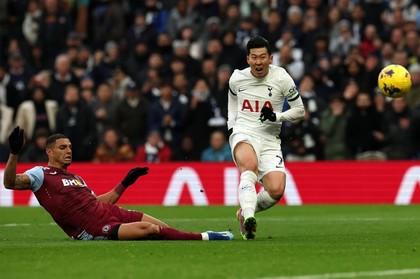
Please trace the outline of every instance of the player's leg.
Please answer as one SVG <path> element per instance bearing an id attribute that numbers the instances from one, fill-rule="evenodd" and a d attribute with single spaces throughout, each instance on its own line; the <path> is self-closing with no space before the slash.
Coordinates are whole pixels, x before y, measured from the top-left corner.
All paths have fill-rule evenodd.
<path id="1" fill-rule="evenodd" d="M 158 225 L 147 222 L 141 221 L 137 222 L 121 224 L 118 229 L 118 240 L 233 240 L 233 234 L 229 232 L 213 232 L 195 233 L 180 231 L 172 228 L 166 227 L 161 227 Z"/>
<path id="2" fill-rule="evenodd" d="M 234 156 L 235 162 L 241 174 L 238 189 L 238 196 L 241 209 L 236 213 L 241 224 L 241 234 L 244 239 L 252 239 L 255 237 L 256 225 L 256 220 L 254 216 L 257 200 L 257 194 L 255 188 L 255 184 L 257 180 L 258 162 L 254 148 L 248 142 L 239 142 L 234 148 Z"/>
<path id="3" fill-rule="evenodd" d="M 282 153 L 280 149 L 280 143 L 272 142 L 267 142 L 264 146 L 260 152 L 260 158 L 259 173 L 261 182 L 264 188 L 264 190 L 259 193 L 257 197 L 257 201 L 256 212 L 264 211 L 278 203 L 283 195 L 285 190 L 286 180 L 285 167 Z"/>
<path id="4" fill-rule="evenodd" d="M 168 225 L 162 221 L 158 219 L 147 214 L 143 213 L 143 217 L 142 217 L 141 221 L 148 222 L 159 226 L 163 228 L 166 228 L 170 226 Z"/>
<path id="5" fill-rule="evenodd" d="M 286 176 L 284 172 L 280 171 L 272 171 L 263 176 L 262 181 L 264 186 L 264 190 L 259 193 L 257 197 L 257 201 L 256 212 L 258 212 L 266 210 L 277 204 L 284 194 L 286 182 Z"/>

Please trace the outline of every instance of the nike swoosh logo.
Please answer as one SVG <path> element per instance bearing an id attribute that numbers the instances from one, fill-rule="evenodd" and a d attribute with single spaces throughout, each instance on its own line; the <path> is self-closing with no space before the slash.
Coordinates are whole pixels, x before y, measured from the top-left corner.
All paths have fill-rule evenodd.
<path id="1" fill-rule="evenodd" d="M 52 175 L 58 174 L 57 173 L 55 170 L 54 172 L 50 172 L 51 176 Z"/>

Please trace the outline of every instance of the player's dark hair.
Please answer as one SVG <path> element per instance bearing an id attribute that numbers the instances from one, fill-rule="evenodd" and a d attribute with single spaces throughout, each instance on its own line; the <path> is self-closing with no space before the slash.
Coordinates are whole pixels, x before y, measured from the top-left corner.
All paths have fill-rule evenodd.
<path id="1" fill-rule="evenodd" d="M 254 48 L 266 48 L 269 55 L 271 55 L 272 54 L 270 46 L 270 43 L 264 38 L 262 36 L 256 35 L 249 40 L 246 46 L 248 56 L 250 54 L 250 50 Z"/>
<path id="2" fill-rule="evenodd" d="M 54 134 L 50 136 L 49 136 L 46 142 L 46 148 L 51 148 L 55 143 L 58 139 L 68 139 L 68 137 L 66 135 L 62 134 Z"/>

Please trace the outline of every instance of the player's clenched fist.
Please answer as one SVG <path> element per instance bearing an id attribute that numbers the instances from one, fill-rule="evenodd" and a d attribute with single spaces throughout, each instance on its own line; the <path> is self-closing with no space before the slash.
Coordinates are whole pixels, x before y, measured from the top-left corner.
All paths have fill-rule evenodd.
<path id="1" fill-rule="evenodd" d="M 270 108 L 266 106 L 262 108 L 259 120 L 262 122 L 263 122 L 268 119 L 269 121 L 274 122 L 276 121 L 276 115 L 271 108 Z"/>
<path id="2" fill-rule="evenodd" d="M 126 176 L 121 182 L 121 184 L 125 187 L 127 187 L 133 184 L 138 178 L 139 177 L 148 174 L 149 167 L 140 168 L 138 167 L 139 168 L 134 168 L 130 170 Z"/>
<path id="3" fill-rule="evenodd" d="M 19 154 L 23 146 L 24 140 L 24 130 L 18 126 L 10 133 L 9 137 L 10 153 L 14 154 L 15 155 Z"/>

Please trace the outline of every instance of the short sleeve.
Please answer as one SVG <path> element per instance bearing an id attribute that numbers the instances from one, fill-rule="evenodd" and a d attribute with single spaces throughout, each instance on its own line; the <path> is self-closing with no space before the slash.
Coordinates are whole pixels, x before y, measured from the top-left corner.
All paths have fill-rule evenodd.
<path id="1" fill-rule="evenodd" d="M 35 167 L 24 172 L 29 176 L 30 180 L 30 189 L 34 192 L 38 191 L 41 187 L 43 183 L 44 179 L 44 173 L 42 167 L 38 166 Z"/>

